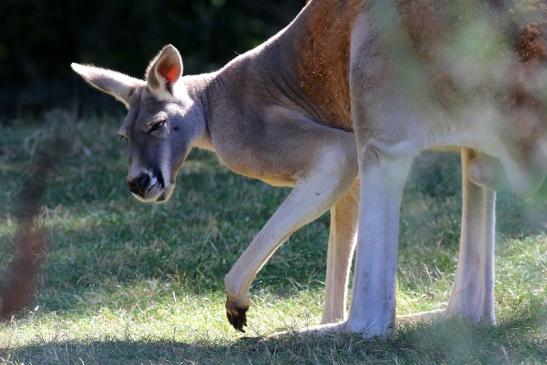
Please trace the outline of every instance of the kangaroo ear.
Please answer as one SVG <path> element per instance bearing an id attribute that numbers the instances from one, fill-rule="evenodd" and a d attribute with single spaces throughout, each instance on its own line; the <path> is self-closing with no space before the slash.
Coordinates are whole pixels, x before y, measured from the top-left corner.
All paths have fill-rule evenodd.
<path id="1" fill-rule="evenodd" d="M 146 73 L 146 77 L 148 89 L 157 97 L 160 99 L 169 99 L 173 97 L 173 85 L 181 78 L 183 71 L 183 65 L 181 56 L 178 50 L 174 46 L 169 44 L 163 47 L 161 51 L 153 58 L 148 67 Z"/>
<path id="2" fill-rule="evenodd" d="M 145 85 L 143 81 L 118 72 L 87 65 L 81 65 L 73 62 L 70 67 L 83 78 L 88 83 L 99 90 L 111 95 L 124 104 L 128 109 L 129 105 L 129 99 L 135 88 Z"/>

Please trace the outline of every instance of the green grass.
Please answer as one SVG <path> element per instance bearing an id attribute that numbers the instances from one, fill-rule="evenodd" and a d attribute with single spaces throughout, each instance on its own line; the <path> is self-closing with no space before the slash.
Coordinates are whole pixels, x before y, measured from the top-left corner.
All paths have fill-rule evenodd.
<path id="1" fill-rule="evenodd" d="M 63 152 L 61 166 L 47 190 L 40 219 L 51 240 L 50 254 L 43 272 L 42 282 L 36 304 L 11 320 L 0 324 L 0 362 L 11 364 L 108 364 L 123 363 L 164 364 L 357 363 L 543 363 L 547 357 L 545 286 L 547 259 L 547 199 L 540 197 L 525 202 L 506 193 L 499 193 L 498 213 L 496 306 L 499 326 L 475 326 L 459 320 L 400 328 L 387 338 L 368 341 L 355 336 L 304 337 L 293 335 L 275 339 L 262 337 L 276 331 L 318 324 L 321 314 L 328 229 L 328 215 L 298 232 L 276 253 L 254 282 L 247 335 L 240 335 L 228 325 L 224 312 L 223 276 L 288 192 L 237 176 L 218 164 L 213 154 L 193 151 L 181 174 L 175 194 L 168 204 L 158 206 L 141 204 L 128 195 L 125 182 L 127 151 L 123 142 L 118 142 L 115 133 L 122 118 L 86 118 L 66 127 L 75 139 L 71 150 Z M 460 198 L 458 156 L 451 154 L 426 154 L 416 162 L 405 196 L 401 227 L 397 311 L 402 314 L 438 308 L 447 301 L 455 269 L 458 245 Z M 13 251 L 13 238 L 16 228 L 15 215 L 22 183 L 27 178 L 31 156 L 56 133 L 55 123 L 29 120 L 0 125 L 0 272 L 5 269 Z"/>

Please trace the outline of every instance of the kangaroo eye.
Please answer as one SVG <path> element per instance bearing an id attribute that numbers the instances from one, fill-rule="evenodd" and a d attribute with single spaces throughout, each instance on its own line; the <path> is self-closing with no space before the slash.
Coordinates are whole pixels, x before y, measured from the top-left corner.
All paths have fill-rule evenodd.
<path id="1" fill-rule="evenodd" d="M 153 132 L 158 131 L 163 128 L 166 124 L 166 120 L 162 120 L 155 124 L 150 128 L 148 132 L 149 134 Z"/>

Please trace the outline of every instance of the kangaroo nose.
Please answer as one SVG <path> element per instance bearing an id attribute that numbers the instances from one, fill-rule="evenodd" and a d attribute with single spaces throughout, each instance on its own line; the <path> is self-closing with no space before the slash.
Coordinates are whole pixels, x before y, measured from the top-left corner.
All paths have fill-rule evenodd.
<path id="1" fill-rule="evenodd" d="M 144 197 L 150 182 L 150 177 L 148 174 L 144 173 L 138 176 L 132 180 L 128 182 L 129 187 L 130 191 L 142 197 Z"/>

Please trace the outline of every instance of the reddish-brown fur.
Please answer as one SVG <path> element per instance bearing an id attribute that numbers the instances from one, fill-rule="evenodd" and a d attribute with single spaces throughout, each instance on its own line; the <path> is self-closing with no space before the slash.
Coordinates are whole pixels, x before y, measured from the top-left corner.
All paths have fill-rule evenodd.
<path id="1" fill-rule="evenodd" d="M 303 25 L 293 36 L 290 53 L 293 58 L 291 64 L 296 76 L 295 82 L 307 99 L 314 107 L 315 117 L 319 118 L 321 123 L 347 130 L 352 130 L 349 89 L 349 63 L 351 31 L 356 16 L 368 2 L 360 0 L 319 0 L 311 2 L 301 15 L 299 22 Z M 459 95 L 453 79 L 433 61 L 433 50 L 444 42 L 454 29 L 454 22 L 449 18 L 455 14 L 450 8 L 450 2 L 426 0 L 402 0 L 397 3 L 402 29 L 406 34 L 411 53 L 428 70 L 427 85 L 435 99 L 444 107 L 449 107 Z M 514 49 L 520 62 L 525 63 L 532 59 L 544 62 L 547 56 L 540 25 L 532 24 L 521 31 Z M 473 3 L 476 8 L 494 12 L 502 6 L 496 2 Z M 507 33 L 515 34 L 514 30 Z"/>
<path id="2" fill-rule="evenodd" d="M 349 61 L 351 30 L 356 16 L 362 6 L 362 1 L 356 0 L 325 0 L 323 1 L 313 1 L 304 12 L 300 21 L 305 26 L 300 29 L 292 43 L 294 59 L 292 64 L 296 77 L 296 84 L 315 107 L 321 122 L 338 128 L 352 130 L 350 110 L 349 83 Z"/>
<path id="3" fill-rule="evenodd" d="M 541 37 L 545 37 L 538 24 L 529 24 L 521 34 L 517 42 L 517 51 L 521 62 L 545 62 L 547 59 L 547 53 L 546 46 Z"/>
<path id="4" fill-rule="evenodd" d="M 536 84 L 536 72 L 541 65 L 547 63 L 547 49 L 545 39 L 546 34 L 543 34 L 542 30 L 538 24 L 530 24 L 523 30 L 517 38 L 516 45 L 516 51 L 518 56 L 519 64 L 515 65 L 512 71 L 511 79 L 512 88 L 510 96 L 509 106 L 515 115 L 515 123 L 519 132 L 519 137 L 524 138 L 527 143 L 521 143 L 520 153 L 522 157 L 520 162 L 524 165 L 527 164 L 536 138 L 544 134 L 538 128 L 545 128 L 546 123 L 540 123 L 536 118 L 547 115 L 547 111 L 544 104 L 538 98 L 530 86 Z"/>

